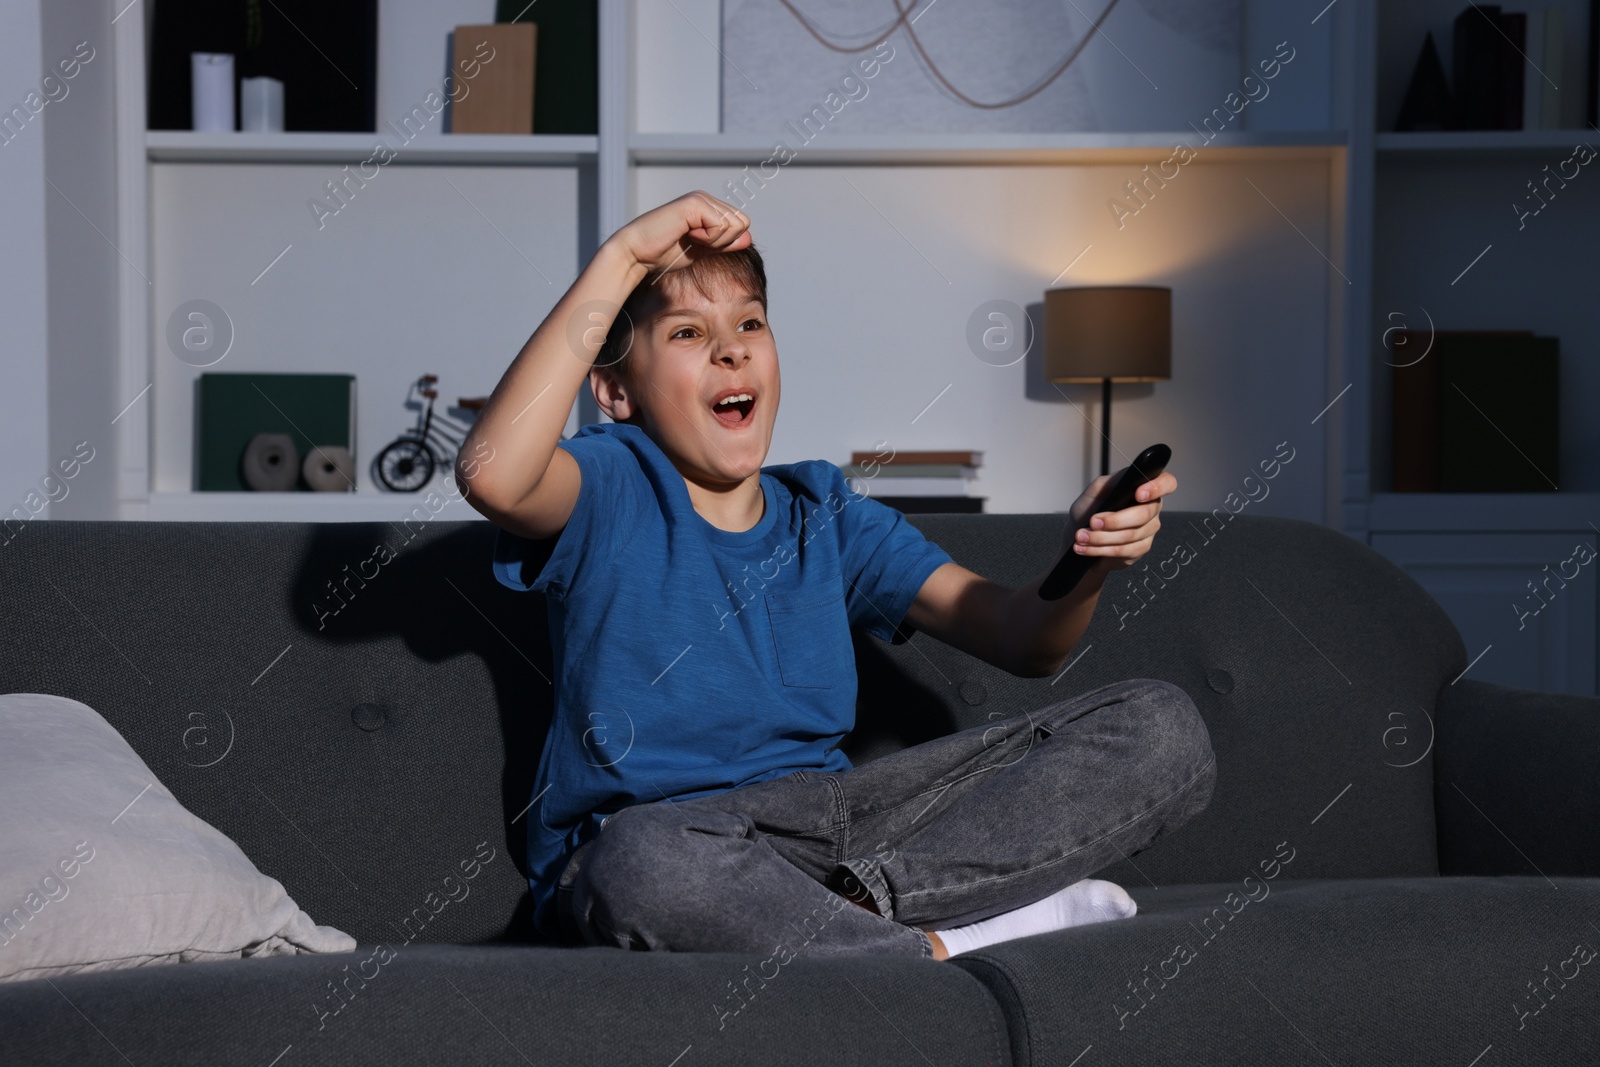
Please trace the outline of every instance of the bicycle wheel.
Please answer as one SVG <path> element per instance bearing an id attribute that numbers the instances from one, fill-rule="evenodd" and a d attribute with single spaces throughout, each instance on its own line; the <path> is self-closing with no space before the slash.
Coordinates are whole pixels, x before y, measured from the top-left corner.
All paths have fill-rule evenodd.
<path id="1" fill-rule="evenodd" d="M 380 480 L 389 490 L 397 492 L 416 492 L 431 481 L 436 462 L 431 450 L 422 442 L 412 437 L 403 437 L 386 446 L 377 456 L 377 472 Z"/>

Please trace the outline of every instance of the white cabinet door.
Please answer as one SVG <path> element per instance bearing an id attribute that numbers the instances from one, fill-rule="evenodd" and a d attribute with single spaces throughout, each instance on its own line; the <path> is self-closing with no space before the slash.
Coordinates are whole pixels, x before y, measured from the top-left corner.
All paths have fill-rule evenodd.
<path id="1" fill-rule="evenodd" d="M 1439 603 L 1460 630 L 1471 664 L 1466 677 L 1527 689 L 1596 696 L 1596 568 L 1594 530 L 1578 532 L 1505 533 L 1371 533 L 1370 545 L 1405 571 Z"/>

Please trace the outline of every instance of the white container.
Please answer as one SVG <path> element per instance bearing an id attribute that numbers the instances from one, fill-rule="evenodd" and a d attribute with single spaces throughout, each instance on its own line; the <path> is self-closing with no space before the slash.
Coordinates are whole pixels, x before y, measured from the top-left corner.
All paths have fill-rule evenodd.
<path id="1" fill-rule="evenodd" d="M 284 128 L 284 83 L 276 78 L 264 77 L 243 78 L 240 83 L 240 129 L 244 131 L 261 132 L 282 132 Z"/>
<path id="2" fill-rule="evenodd" d="M 231 132 L 235 131 L 234 58 L 232 54 L 206 53 L 191 53 L 192 95 L 192 126 L 195 131 L 224 131 Z"/>

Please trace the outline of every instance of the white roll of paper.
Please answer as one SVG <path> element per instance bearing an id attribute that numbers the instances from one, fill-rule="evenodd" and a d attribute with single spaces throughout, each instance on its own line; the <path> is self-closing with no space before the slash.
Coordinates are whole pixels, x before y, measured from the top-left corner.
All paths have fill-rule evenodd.
<path id="1" fill-rule="evenodd" d="M 271 132 L 282 132 L 284 128 L 284 83 L 276 78 L 264 77 L 243 78 L 240 83 L 240 129 L 244 131 Z"/>
<path id="2" fill-rule="evenodd" d="M 192 124 L 195 131 L 222 131 L 233 132 L 235 128 L 234 71 L 234 57 L 230 54 L 208 53 L 191 53 L 192 95 Z"/>

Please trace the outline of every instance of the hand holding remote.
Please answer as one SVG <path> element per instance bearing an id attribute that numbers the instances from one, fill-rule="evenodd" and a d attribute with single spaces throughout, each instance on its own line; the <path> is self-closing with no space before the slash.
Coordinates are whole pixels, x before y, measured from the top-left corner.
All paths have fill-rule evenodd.
<path id="1" fill-rule="evenodd" d="M 1093 516 L 1105 512 L 1119 511 L 1137 504 L 1136 493 L 1139 487 L 1156 478 L 1164 471 L 1171 458 L 1171 449 L 1164 444 L 1155 444 L 1144 450 L 1108 487 L 1085 512 L 1081 520 L 1074 523 L 1070 540 L 1075 538 L 1078 530 L 1087 528 Z M 1095 557 L 1076 554 L 1070 547 L 1038 589 L 1040 598 L 1049 601 L 1060 599 L 1073 589 L 1094 564 Z"/>

